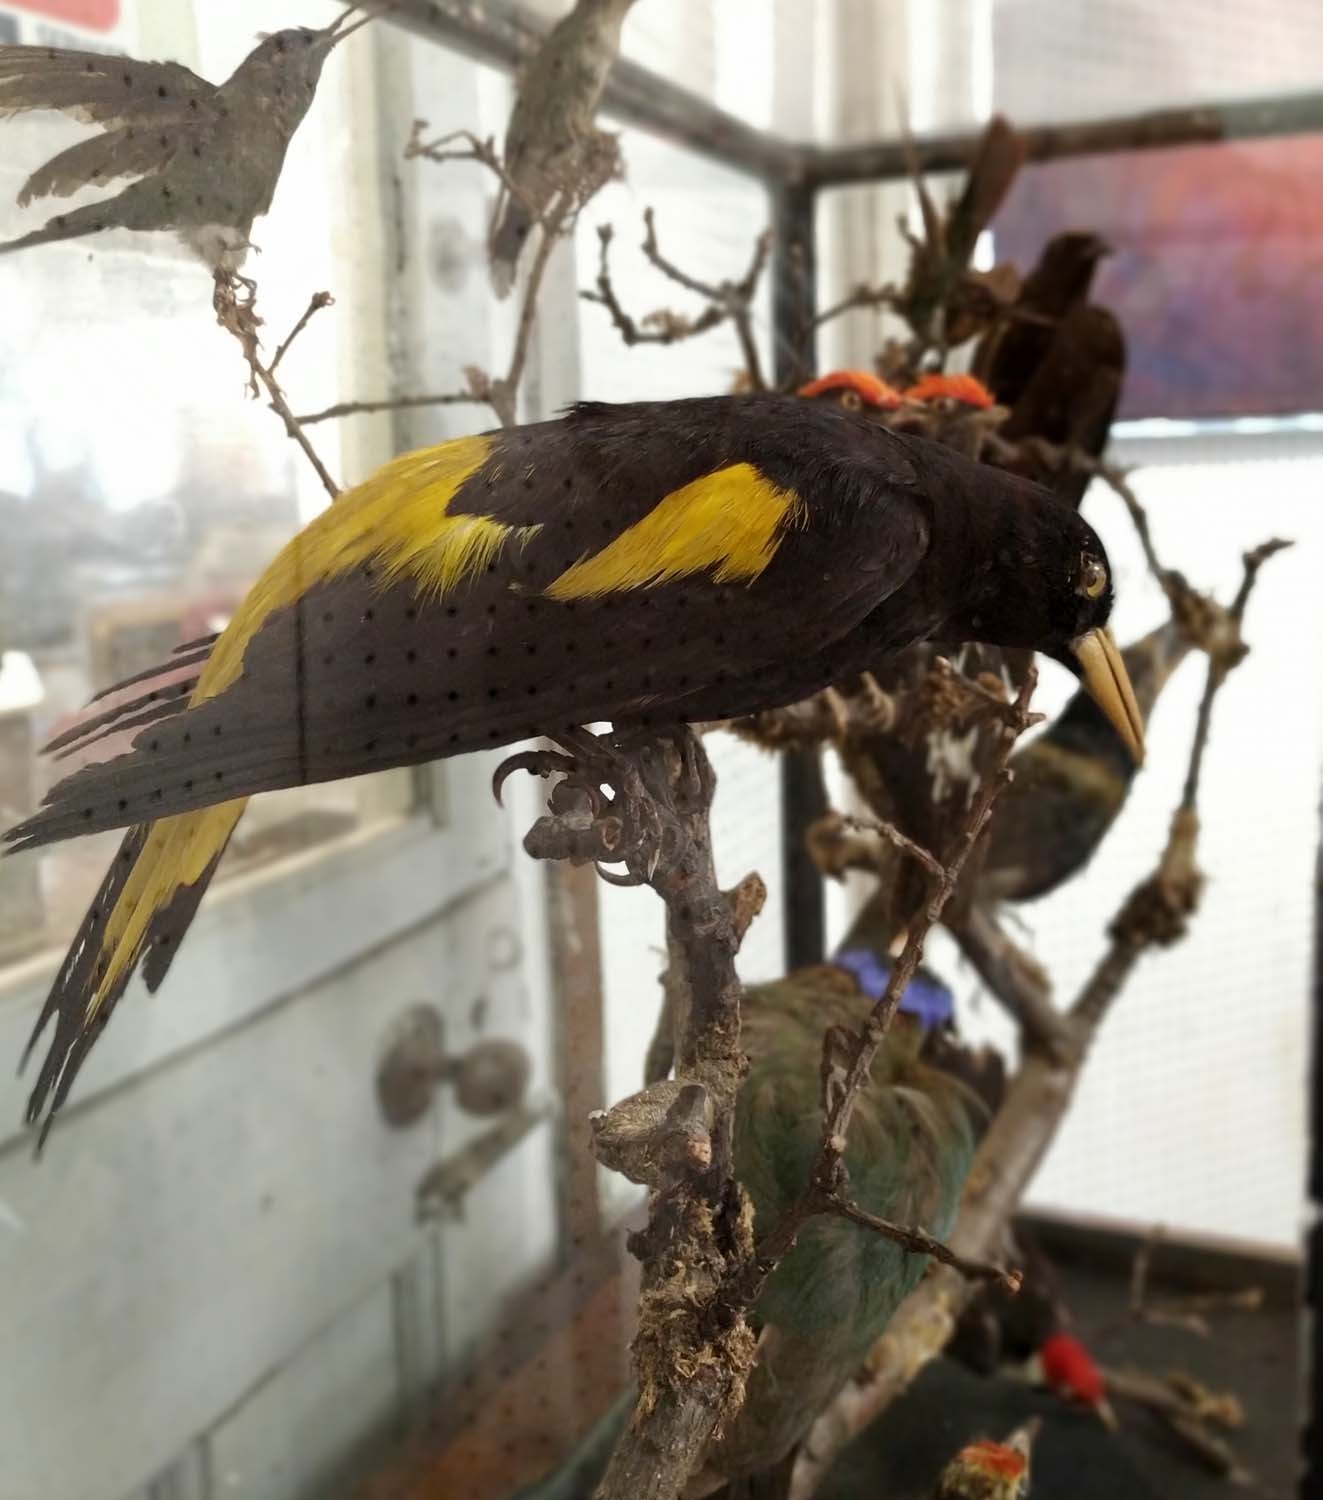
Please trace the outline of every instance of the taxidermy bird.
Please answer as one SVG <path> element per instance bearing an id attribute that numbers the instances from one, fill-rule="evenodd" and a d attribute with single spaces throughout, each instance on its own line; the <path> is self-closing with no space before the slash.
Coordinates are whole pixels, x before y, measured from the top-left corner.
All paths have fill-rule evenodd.
<path id="1" fill-rule="evenodd" d="M 264 37 L 224 84 L 214 85 L 178 63 L 141 61 L 123 56 L 27 46 L 0 46 L 0 119 L 25 111 L 56 110 L 102 128 L 102 132 L 65 149 L 31 174 L 17 195 L 20 206 L 45 196 L 64 196 L 123 178 L 137 178 L 116 195 L 55 216 L 44 227 L 0 245 L 0 254 L 120 227 L 140 231 L 174 230 L 212 270 L 236 270 L 247 252 L 253 220 L 269 210 L 290 140 L 311 105 L 325 61 L 336 44 L 374 18 L 370 14 L 346 25 L 354 6 L 323 29 L 291 28 Z"/>
<path id="2" fill-rule="evenodd" d="M 1119 322 L 1109 310 L 1096 304 L 1082 303 L 1063 316 L 1043 357 L 999 430 L 1000 439 L 1025 446 L 1017 461 L 997 460 L 1014 471 L 1049 485 L 1065 502 L 1078 507 L 1093 475 L 1068 461 L 1073 456 L 1096 460 L 1102 456 L 1120 400 L 1126 365 L 1126 344 Z M 1036 446 L 1041 443 L 1057 451 L 1049 453 Z"/>
<path id="3" fill-rule="evenodd" d="M 987 846 L 976 889 L 977 900 L 986 903 L 1033 900 L 1050 893 L 1085 868 L 1125 804 L 1138 765 L 1123 740 L 1086 694 L 1076 693 L 1056 720 L 1037 738 L 1013 755 L 1014 779 L 1003 791 L 989 828 Z M 1171 620 L 1124 649 L 1122 655 L 1141 717 L 1146 724 L 1159 694 L 1191 649 L 1190 639 L 1177 623 Z"/>
<path id="4" fill-rule="evenodd" d="M 856 1225 L 821 1216 L 807 1224 L 753 1308 L 760 1344 L 744 1405 L 708 1456 L 704 1469 L 728 1479 L 774 1469 L 790 1457 L 823 1407 L 859 1367 L 897 1308 L 925 1273 L 927 1261 Z M 940 1238 L 949 1233 L 986 1111 L 975 1093 L 943 1066 L 943 1052 L 956 1050 L 945 1027 L 926 1023 L 934 981 L 928 976 L 905 996 L 852 1122 L 846 1159 L 851 1193 L 871 1214 L 922 1227 Z M 802 1190 L 821 1142 L 821 1065 L 824 1029 L 833 1025 L 857 1032 L 874 1002 L 851 970 L 838 963 L 804 969 L 777 983 L 750 988 L 742 1014 L 742 1041 L 750 1057 L 750 1072 L 736 1103 L 736 1175 L 752 1197 L 756 1234 L 777 1222 Z"/>
<path id="5" fill-rule="evenodd" d="M 1091 232 L 1069 231 L 1053 237 L 1044 248 L 1036 267 L 1028 276 L 1013 307 L 982 339 L 975 350 L 972 371 L 991 391 L 999 403 L 1014 410 L 1051 347 L 1060 323 L 1073 309 L 1086 303 L 1097 265 L 1110 251 L 1110 245 Z"/>
<path id="6" fill-rule="evenodd" d="M 1026 1500 L 1030 1493 L 1032 1445 L 1039 1425 L 1036 1419 L 1013 1432 L 1003 1443 L 984 1439 L 965 1446 L 942 1472 L 933 1500 Z"/>
<path id="7" fill-rule="evenodd" d="M 688 1494 L 706 1493 L 733 1477 L 760 1473 L 788 1461 L 819 1410 L 858 1368 L 899 1304 L 923 1276 L 928 1261 L 843 1219 L 820 1217 L 810 1222 L 770 1278 L 752 1314 L 761 1341 L 745 1404 L 707 1457 Z M 949 991 L 930 974 L 908 987 L 855 1112 L 846 1160 L 853 1200 L 875 1215 L 926 1228 L 938 1237 L 950 1231 L 975 1144 L 989 1115 L 963 1080 L 961 1049 L 949 1030 Z M 821 1141 L 821 1062 L 825 1027 L 860 1028 L 875 998 L 840 961 L 799 970 L 785 979 L 748 988 L 742 1004 L 742 1041 L 751 1062 L 737 1102 L 734 1166 L 755 1207 L 755 1233 L 775 1222 L 802 1189 Z M 634 1403 L 619 1400 L 554 1474 L 524 1492 L 521 1500 L 580 1500 L 591 1493 Z M 853 929 L 846 947 L 858 957 L 869 950 L 867 923 Z"/>
<path id="8" fill-rule="evenodd" d="M 772 394 L 619 405 L 582 404 L 557 420 L 452 441 L 396 458 L 331 506 L 288 543 L 249 592 L 222 634 L 181 647 L 160 669 L 124 685 L 49 748 L 84 755 L 103 738 L 133 730 L 132 749 L 60 780 L 36 814 L 4 836 L 15 851 L 110 828 L 130 829 L 57 977 L 36 1029 L 58 1019 L 29 1107 L 32 1119 L 64 1100 L 72 1077 L 140 962 L 150 990 L 162 980 L 250 795 L 412 764 L 596 722 L 662 726 L 732 717 L 796 701 L 923 638 L 980 639 L 1048 652 L 1079 674 L 1138 754 L 1142 727 L 1120 656 L 1106 628 L 1114 597 L 1104 547 L 1088 524 L 1044 490 L 915 437 L 898 435 L 836 408 Z"/>
<path id="9" fill-rule="evenodd" d="M 986 434 L 997 429 L 1008 413 L 997 405 L 984 385 L 971 375 L 929 373 L 902 390 L 868 371 L 846 369 L 832 372 L 800 387 L 796 394 L 806 399 L 837 404 L 844 409 L 870 417 L 894 430 L 932 438 L 970 458 L 980 457 Z"/>
<path id="10" fill-rule="evenodd" d="M 900 298 L 900 309 L 918 336 L 950 346 L 956 346 L 982 331 L 1008 293 L 1013 298 L 1019 281 L 1006 267 L 990 273 L 971 272 L 969 264 L 980 235 L 990 224 L 1009 191 L 1024 159 L 1025 143 L 1003 117 L 993 117 L 983 133 L 960 194 L 944 215 L 936 206 L 916 168 L 911 174 L 922 217 L 923 238 L 910 237 L 912 253 L 908 278 Z"/>
<path id="11" fill-rule="evenodd" d="M 1070 1329 L 1071 1321 L 1057 1270 L 1035 1242 L 1017 1231 L 1017 1250 L 1010 1261 L 1022 1278 L 1019 1292 L 1013 1297 L 985 1285 L 977 1289 L 965 1306 L 944 1352 L 978 1374 L 993 1375 L 1005 1365 L 1023 1371 L 1066 1402 L 1092 1410 L 1109 1429 L 1117 1423 L 1108 1399 L 1104 1377 L 1088 1348 Z"/>
<path id="12" fill-rule="evenodd" d="M 517 263 L 533 225 L 563 190 L 575 198 L 586 197 L 617 169 L 615 139 L 596 129 L 595 115 L 608 74 L 619 50 L 622 24 L 634 0 L 578 0 L 573 9 L 551 31 L 521 77 L 504 144 L 503 164 L 508 186 L 498 200 L 488 243 L 492 285 L 498 296 L 507 296 L 513 284 Z"/>

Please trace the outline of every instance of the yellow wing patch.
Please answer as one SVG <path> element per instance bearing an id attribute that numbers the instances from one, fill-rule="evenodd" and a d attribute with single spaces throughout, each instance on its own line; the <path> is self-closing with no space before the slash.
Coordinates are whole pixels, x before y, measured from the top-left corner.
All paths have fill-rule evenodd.
<path id="1" fill-rule="evenodd" d="M 617 591 L 653 586 L 694 574 L 710 572 L 717 583 L 752 581 L 764 571 L 775 554 L 785 530 L 803 520 L 804 508 L 795 492 L 777 487 L 750 464 L 738 463 L 712 472 L 668 494 L 645 516 L 600 551 L 577 562 L 555 580 L 546 591 L 549 597 L 562 600 L 590 598 Z"/>
<path id="2" fill-rule="evenodd" d="M 107 920 L 99 948 L 107 963 L 88 1004 L 84 1023 L 90 1023 L 119 978 L 130 969 L 140 956 L 152 919 L 180 889 L 198 884 L 211 861 L 220 853 L 248 803 L 246 797 L 193 812 L 160 819 L 153 824 L 146 843 Z"/>
<path id="3" fill-rule="evenodd" d="M 221 694 L 239 678 L 249 643 L 274 610 L 292 605 L 312 587 L 370 562 L 380 566 L 387 581 L 408 574 L 423 593 L 443 593 L 482 571 L 511 535 L 526 541 L 537 527 L 511 528 L 478 515 L 448 515 L 447 508 L 460 488 L 489 458 L 493 441 L 488 437 L 470 437 L 400 456 L 343 496 L 291 540 L 263 573 L 214 647 L 189 701 L 195 705 Z M 89 1004 L 86 1020 L 92 1019 L 117 980 L 138 960 L 152 919 L 180 889 L 197 883 L 224 845 L 247 803 L 246 798 L 159 820 L 108 918 L 99 948 L 107 964 Z"/>
<path id="4" fill-rule="evenodd" d="M 254 586 L 212 651 L 190 701 L 195 705 L 220 694 L 239 677 L 244 653 L 250 641 L 274 610 L 292 605 L 313 587 L 373 561 L 382 566 L 388 582 L 409 574 L 424 593 L 440 595 L 480 572 L 512 535 L 524 540 L 536 533 L 537 527 L 512 528 L 475 514 L 448 515 L 448 506 L 458 491 L 488 460 L 493 438 L 469 437 L 399 456 L 342 496 L 285 546 Z"/>

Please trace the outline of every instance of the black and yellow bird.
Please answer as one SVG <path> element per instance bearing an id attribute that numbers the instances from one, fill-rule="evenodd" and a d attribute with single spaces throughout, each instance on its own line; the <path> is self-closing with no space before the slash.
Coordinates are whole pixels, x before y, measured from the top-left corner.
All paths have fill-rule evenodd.
<path id="1" fill-rule="evenodd" d="M 1012 757 L 1013 780 L 1004 790 L 990 824 L 986 849 L 974 893 L 980 902 L 1029 901 L 1051 893 L 1085 867 L 1121 812 L 1138 768 L 1126 741 L 1084 692 L 1077 693 L 1046 730 Z M 1177 622 L 1171 620 L 1125 648 L 1122 655 L 1141 717 L 1145 723 L 1165 685 L 1193 647 L 1189 637 Z"/>
<path id="2" fill-rule="evenodd" d="M 53 742 L 52 750 L 78 753 L 132 730 L 132 749 L 59 781 L 38 813 L 5 835 L 14 851 L 115 827 L 129 830 L 56 978 L 33 1038 L 55 1017 L 55 1034 L 29 1103 L 30 1119 L 55 1108 L 139 963 L 149 989 L 160 984 L 251 794 L 432 760 L 596 721 L 659 725 L 731 717 L 795 701 L 923 638 L 977 639 L 1051 653 L 1081 676 L 1138 754 L 1143 729 L 1120 657 L 1106 629 L 1113 593 L 1104 547 L 1089 525 L 1045 491 L 913 436 L 895 434 L 842 410 L 785 396 L 760 395 L 624 405 L 582 404 L 558 420 L 457 440 L 396 458 L 321 514 L 278 554 L 220 635 L 192 643 Z"/>

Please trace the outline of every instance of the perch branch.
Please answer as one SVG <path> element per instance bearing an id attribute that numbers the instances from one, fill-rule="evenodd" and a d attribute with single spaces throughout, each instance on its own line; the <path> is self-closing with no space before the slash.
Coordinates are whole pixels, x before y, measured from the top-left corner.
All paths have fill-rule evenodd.
<path id="1" fill-rule="evenodd" d="M 871 287 L 863 283 L 853 288 L 850 293 L 815 316 L 810 327 L 815 331 L 827 323 L 855 309 L 882 308 L 897 312 L 903 299 L 900 290 L 892 284 Z"/>
<path id="2" fill-rule="evenodd" d="M 213 305 L 219 324 L 237 339 L 249 368 L 249 388 L 254 396 L 264 389 L 271 406 L 283 420 L 287 434 L 300 446 L 332 500 L 338 498 L 340 491 L 291 409 L 274 372 L 275 365 L 318 307 L 320 297 L 330 301 L 328 294 L 320 293 L 313 298 L 308 309 L 278 351 L 271 365 L 264 364 L 261 358 L 259 332 L 263 322 L 256 310 L 256 283 L 225 271 L 217 271 L 214 278 Z"/>
<path id="3" fill-rule="evenodd" d="M 815 748 L 827 743 L 841 744 L 854 739 L 865 739 L 892 730 L 899 719 L 896 699 L 882 690 L 871 673 L 864 672 L 857 691 L 846 694 L 831 686 L 800 702 L 739 719 L 721 721 L 708 727 L 727 730 L 745 741 L 769 750 Z"/>
<path id="4" fill-rule="evenodd" d="M 483 139 L 464 129 L 428 141 L 423 138 L 428 122 L 415 119 L 404 153 L 407 159 L 420 158 L 439 163 L 471 160 L 494 174 L 507 192 L 525 206 L 539 231 L 538 244 L 524 284 L 515 335 L 504 374 L 493 377 L 475 365 L 465 366 L 466 389 L 460 391 L 338 403 L 297 420 L 307 425 L 357 414 L 461 404 L 486 404 L 505 428 L 516 424 L 518 394 L 530 351 L 542 284 L 555 244 L 568 233 L 583 206 L 618 168 L 618 156 L 611 151 L 588 156 L 582 169 L 559 183 L 548 204 L 538 211 L 510 176 L 492 139 Z"/>
<path id="5" fill-rule="evenodd" d="M 910 1253 L 923 1254 L 954 1269 L 968 1281 L 993 1281 L 1012 1294 L 1019 1291 L 1023 1279 L 1020 1272 L 982 1261 L 966 1258 L 935 1237 L 916 1227 L 900 1225 L 866 1212 L 850 1201 L 833 1196 L 827 1202 L 826 1211 L 854 1222 L 899 1245 Z"/>
<path id="6" fill-rule="evenodd" d="M 599 264 L 594 290 L 580 292 L 582 299 L 603 305 L 626 346 L 648 343 L 667 345 L 701 335 L 729 320 L 740 345 L 749 389 L 767 390 L 752 322 L 752 303 L 770 254 L 771 236 L 767 230 L 757 237 L 745 275 L 734 281 L 706 282 L 684 271 L 662 252 L 657 236 L 654 209 L 644 210 L 645 235 L 641 248 L 648 261 L 667 279 L 705 300 L 704 310 L 692 319 L 666 309 L 652 312 L 639 319 L 632 318 L 619 300 L 610 274 L 609 253 L 615 234 L 611 225 L 599 226 Z"/>
<path id="7" fill-rule="evenodd" d="M 987 823 L 1000 792 L 1008 780 L 1007 763 L 1015 741 L 1030 720 L 1028 704 L 1037 676 L 1030 670 L 1013 705 L 1003 704 L 1002 732 L 994 760 L 944 863 L 923 851 L 921 862 L 930 879 L 930 899 L 911 925 L 884 992 L 858 1034 L 835 1036 L 830 1031 L 824 1047 L 824 1121 L 822 1142 L 807 1183 L 799 1198 L 758 1244 L 756 1257 L 734 1278 L 725 1296 L 732 1306 L 745 1307 L 754 1301 L 774 1268 L 793 1245 L 805 1222 L 819 1212 L 840 1212 L 846 1181 L 844 1158 L 852 1114 L 891 1021 L 922 957 L 924 942 L 958 884 L 961 871 Z M 946 1261 L 949 1268 L 983 1260 L 983 1255 L 966 1255 L 953 1246 Z M 1005 1273 L 981 1265 L 978 1276 L 1006 1278 Z M 882 1220 L 869 1225 L 882 1234 Z M 899 841 L 903 835 L 887 833 Z"/>
<path id="8" fill-rule="evenodd" d="M 600 739 L 582 731 L 557 736 L 565 752 L 526 751 L 514 757 L 498 772 L 497 785 L 514 767 L 561 776 L 544 815 L 524 839 L 534 856 L 623 864 L 630 880 L 651 886 L 665 902 L 676 1081 L 655 1083 L 594 1119 L 594 1150 L 609 1164 L 626 1169 L 652 1186 L 648 1224 L 629 1243 L 643 1263 L 638 1332 L 632 1347 L 640 1394 L 634 1417 L 620 1441 L 598 1493 L 609 1500 L 671 1500 L 679 1494 L 717 1423 L 739 1406 L 755 1343 L 740 1308 L 714 1316 L 718 1290 L 752 1254 L 751 1207 L 732 1176 L 733 1108 L 745 1065 L 739 1042 L 740 987 L 733 964 L 742 931 L 758 906 L 762 885 L 746 881 L 732 895 L 718 888 L 712 857 L 709 815 L 715 780 L 701 743 L 687 727 L 645 738 L 622 731 Z"/>
<path id="9" fill-rule="evenodd" d="M 273 376 L 289 349 L 316 313 L 326 307 L 334 305 L 334 298 L 328 291 L 320 291 L 313 294 L 307 307 L 283 342 L 279 344 L 269 367 L 269 373 Z"/>
<path id="10" fill-rule="evenodd" d="M 1210 1422 L 1231 1431 L 1243 1425 L 1244 1410 L 1235 1395 L 1212 1393 L 1183 1372 L 1173 1371 L 1164 1379 L 1131 1368 L 1104 1368 L 1101 1373 L 1110 1394 L 1145 1408 L 1157 1416 L 1172 1433 L 1183 1442 L 1207 1468 L 1234 1483 L 1245 1484 L 1251 1480 L 1227 1442 L 1203 1424 Z"/>
<path id="11" fill-rule="evenodd" d="M 1203 753 L 1211 722 L 1211 701 L 1245 650 L 1209 660 L 1209 710 L 1200 714 L 1191 746 L 1189 776 L 1155 872 L 1128 896 L 1110 926 L 1111 944 L 1068 1013 L 1076 1043 L 1067 1062 L 1037 1052 L 1026 1054 L 974 1159 L 957 1223 L 948 1243 L 955 1252 L 977 1259 L 991 1252 L 1067 1112 L 1091 1042 L 1141 955 L 1151 947 L 1168 945 L 1182 936 L 1199 897 L 1201 881 L 1193 860 L 1198 823 L 1193 811 Z M 847 1385 L 816 1422 L 798 1455 L 789 1500 L 807 1500 L 822 1482 L 836 1453 L 882 1413 L 948 1340 L 968 1295 L 968 1285 L 952 1268 L 942 1267 L 923 1282 L 901 1307 L 869 1357 L 864 1375 Z M 1230 613 L 1239 622 L 1260 565 L 1284 544 L 1271 541 L 1245 555 L 1245 577 Z"/>
<path id="12" fill-rule="evenodd" d="M 297 420 L 305 426 L 353 415 L 376 413 L 385 411 L 422 408 L 430 406 L 460 404 L 485 404 L 486 397 L 468 390 L 432 395 L 412 396 L 373 400 L 341 402 L 309 414 L 299 416 Z"/>

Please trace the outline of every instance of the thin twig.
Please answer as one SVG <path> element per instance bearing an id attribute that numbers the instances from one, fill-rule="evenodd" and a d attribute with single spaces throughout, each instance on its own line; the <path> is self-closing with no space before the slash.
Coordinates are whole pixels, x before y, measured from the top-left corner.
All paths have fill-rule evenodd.
<path id="1" fill-rule="evenodd" d="M 1143 1407 L 1152 1412 L 1211 1470 L 1238 1484 L 1248 1483 L 1250 1478 L 1225 1440 L 1208 1430 L 1203 1424 L 1209 1420 L 1227 1428 L 1237 1428 L 1243 1421 L 1243 1408 L 1233 1395 L 1216 1395 L 1206 1391 L 1190 1377 L 1174 1371 L 1165 1380 L 1131 1368 L 1104 1367 L 1100 1373 L 1110 1394 Z"/>
<path id="2" fill-rule="evenodd" d="M 842 827 L 856 831 L 876 834 L 918 862 L 932 878 L 940 883 L 945 878 L 946 868 L 932 854 L 902 833 L 890 821 L 867 815 L 837 814 Z"/>
<path id="3" fill-rule="evenodd" d="M 815 316 L 810 326 L 813 331 L 852 310 L 866 308 L 884 308 L 894 311 L 898 309 L 901 299 L 900 290 L 891 284 L 875 287 L 859 284 L 848 295 Z"/>
<path id="4" fill-rule="evenodd" d="M 1139 959 L 1150 947 L 1174 942 L 1182 935 L 1199 897 L 1200 881 L 1193 861 L 1198 822 L 1182 797 L 1154 874 L 1131 892 L 1110 925 L 1111 945 L 1068 1012 L 1076 1043 L 1066 1059 L 1038 1052 L 1026 1055 L 974 1159 L 957 1224 L 947 1243 L 970 1259 L 990 1253 L 1067 1112 L 1092 1041 Z M 834 1456 L 902 1393 L 921 1368 L 945 1346 L 968 1294 L 968 1284 L 954 1271 L 944 1267 L 929 1277 L 900 1308 L 868 1360 L 867 1377 L 847 1385 L 818 1420 L 801 1450 L 790 1492 L 792 1500 L 807 1500 L 825 1477 Z M 1246 577 L 1235 601 L 1241 615 L 1259 564 L 1281 545 L 1272 542 L 1246 555 Z M 1187 784 L 1197 789 L 1198 769 L 1212 714 L 1204 714 L 1196 729 Z M 1238 657 L 1226 656 L 1231 665 L 1219 672 L 1214 658 L 1208 664 L 1219 686 Z"/>
<path id="5" fill-rule="evenodd" d="M 323 308 L 334 305 L 334 297 L 328 291 L 320 291 L 313 294 L 307 307 L 286 338 L 278 347 L 269 367 L 269 373 L 273 376 L 290 347 L 314 315 Z"/>
<path id="6" fill-rule="evenodd" d="M 1228 613 L 1236 633 L 1235 640 L 1229 644 L 1221 654 L 1210 658 L 1204 693 L 1199 706 L 1196 738 L 1182 797 L 1181 807 L 1190 813 L 1194 811 L 1206 744 L 1209 735 L 1213 703 L 1227 675 L 1243 658 L 1247 649 L 1240 638 L 1239 631 L 1248 601 L 1263 563 L 1278 552 L 1292 545 L 1289 541 L 1274 538 L 1245 553 L 1243 557 L 1244 570 L 1241 584 Z"/>
<path id="7" fill-rule="evenodd" d="M 901 1246 L 911 1253 L 926 1255 L 956 1270 L 967 1280 L 995 1282 L 1012 1295 L 1019 1291 L 1023 1278 L 1019 1271 L 962 1256 L 940 1240 L 918 1227 L 901 1225 L 869 1213 L 851 1201 L 834 1196 L 826 1200 L 825 1211 L 852 1221 Z"/>
<path id="8" fill-rule="evenodd" d="M 525 285 L 522 304 L 509 363 L 504 376 L 489 383 L 487 399 L 504 427 L 513 426 L 516 420 L 518 391 L 527 361 L 542 283 L 555 244 L 569 228 L 575 214 L 575 203 L 567 193 L 557 195 L 551 208 L 537 220 L 542 231 Z"/>
<path id="9" fill-rule="evenodd" d="M 422 134 L 428 124 L 427 120 L 415 119 L 404 152 L 405 159 L 423 158 L 438 163 L 457 161 L 472 161 L 482 166 L 497 176 L 506 190 L 537 219 L 536 210 L 518 184 L 509 176 L 493 138 L 482 139 L 472 132 L 464 129 L 453 131 L 430 142 L 423 141 Z M 466 142 L 466 150 L 443 149 L 455 141 Z"/>
<path id="10" fill-rule="evenodd" d="M 1140 541 L 1149 569 L 1164 591 L 1170 589 L 1172 572 L 1162 565 L 1156 554 L 1146 511 L 1129 483 L 1126 472 L 1113 463 L 1094 459 L 1075 450 L 1070 456 L 1073 466 L 1104 480 L 1125 505 Z"/>
<path id="11" fill-rule="evenodd" d="M 636 321 L 624 308 L 615 291 L 609 268 L 609 248 L 615 234 L 610 223 L 598 226 L 599 250 L 599 266 L 594 291 L 580 291 L 580 299 L 600 304 L 606 308 L 613 324 L 627 347 L 645 344 L 669 345 L 704 333 L 726 321 L 729 315 L 727 310 L 711 303 L 695 320 L 688 320 L 677 314 L 666 312 L 653 312 Z"/>
<path id="12" fill-rule="evenodd" d="M 484 397 L 469 391 L 462 391 L 434 395 L 408 396 L 378 400 L 342 402 L 312 413 L 298 416 L 297 420 L 305 426 L 358 414 L 380 413 L 384 411 L 423 408 L 431 406 L 461 404 L 486 404 Z"/>
<path id="13" fill-rule="evenodd" d="M 217 271 L 214 282 L 213 304 L 219 324 L 237 338 L 250 371 L 249 384 L 255 395 L 259 386 L 265 390 L 272 407 L 284 421 L 287 433 L 302 449 L 331 498 L 338 498 L 340 490 L 304 432 L 301 424 L 290 408 L 282 390 L 269 367 L 260 359 L 258 330 L 262 321 L 256 310 L 256 284 L 223 271 Z"/>
<path id="14" fill-rule="evenodd" d="M 883 996 L 877 1001 L 859 1033 L 851 1038 L 853 1055 L 828 1086 L 822 1142 L 804 1191 L 776 1225 L 759 1240 L 755 1259 L 734 1277 L 724 1297 L 731 1306 L 750 1306 L 781 1259 L 793 1245 L 804 1223 L 819 1212 L 833 1211 L 843 1195 L 845 1151 L 853 1110 L 870 1076 L 871 1066 L 901 999 L 918 968 L 927 934 L 939 919 L 1008 779 L 1007 762 L 1017 737 L 1029 720 L 1028 704 L 1037 676 L 1030 670 L 1013 705 L 1002 705 L 1004 717 L 1001 738 L 988 773 L 944 864 L 927 857 L 923 862 L 931 877 L 930 899 L 909 927 L 905 944 L 893 967 Z"/>
<path id="15" fill-rule="evenodd" d="M 748 268 L 737 281 L 706 282 L 680 268 L 662 252 L 657 236 L 654 209 L 644 210 L 645 236 L 640 249 L 649 261 L 663 276 L 705 300 L 706 306 L 694 319 L 668 310 L 657 310 L 637 320 L 626 311 L 615 290 L 610 271 L 609 250 L 615 236 L 610 224 L 598 226 L 599 258 L 595 289 L 581 292 L 581 299 L 603 305 L 627 346 L 649 343 L 668 345 L 700 335 L 730 321 L 741 348 L 749 390 L 767 390 L 752 321 L 752 303 L 770 254 L 771 236 L 768 230 L 757 237 Z"/>

